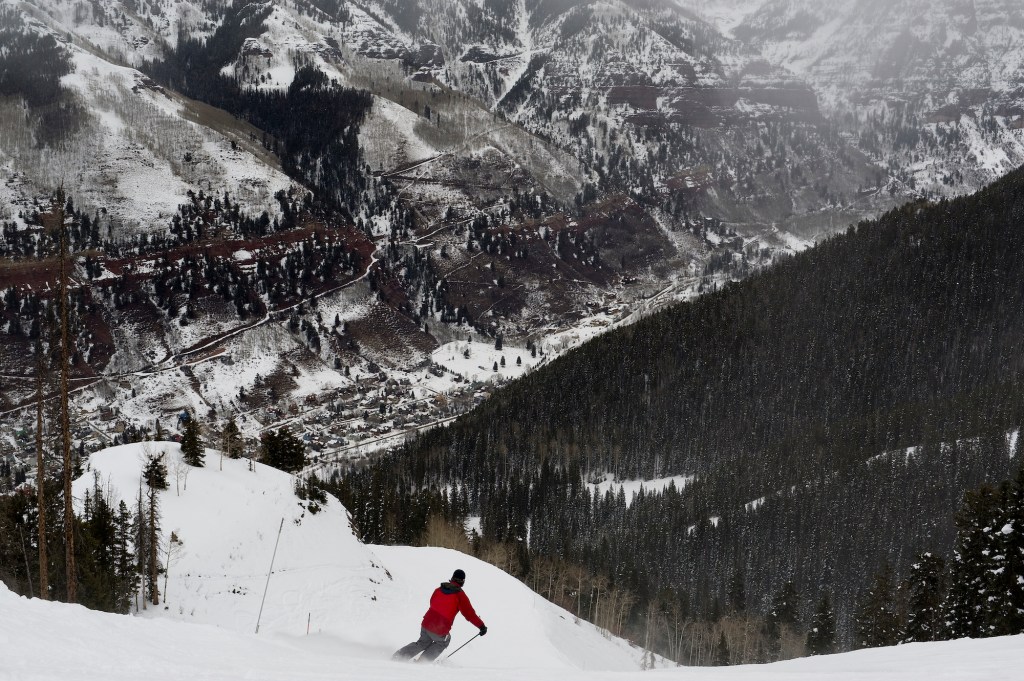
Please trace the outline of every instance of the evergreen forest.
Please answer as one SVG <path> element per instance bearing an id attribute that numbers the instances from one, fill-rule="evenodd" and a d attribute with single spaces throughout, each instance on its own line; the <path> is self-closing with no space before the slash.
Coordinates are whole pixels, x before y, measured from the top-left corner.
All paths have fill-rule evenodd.
<path id="1" fill-rule="evenodd" d="M 740 608 L 779 625 L 833 614 L 837 646 L 868 645 L 861 626 L 863 602 L 879 574 L 889 574 L 889 585 L 901 584 L 927 554 L 952 562 L 957 533 L 954 517 L 968 489 L 1010 478 L 1019 466 L 1016 441 L 1024 415 L 1024 353 L 1024 172 L 1017 171 L 974 196 L 931 204 L 915 202 L 857 226 L 758 275 L 598 338 L 510 386 L 452 425 L 429 432 L 372 465 L 356 468 L 333 482 L 366 541 L 415 543 L 431 532 L 432 518 L 479 516 L 481 545 L 503 545 L 508 566 L 526 579 L 544 563 L 557 562 L 560 572 L 578 568 L 624 600 L 611 624 L 641 641 L 652 610 L 698 621 L 717 621 Z M 691 476 L 689 484 L 645 491 L 630 501 L 621 493 L 598 494 L 589 484 L 610 475 L 620 480 Z M 571 596 L 580 611 L 602 591 Z"/>

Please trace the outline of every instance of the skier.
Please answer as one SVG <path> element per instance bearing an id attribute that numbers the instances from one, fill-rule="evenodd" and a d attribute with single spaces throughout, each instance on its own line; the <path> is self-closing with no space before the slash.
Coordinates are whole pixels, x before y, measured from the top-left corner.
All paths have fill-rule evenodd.
<path id="1" fill-rule="evenodd" d="M 471 623 L 479 628 L 479 635 L 486 635 L 488 629 L 474 610 L 468 597 L 462 589 L 465 582 L 464 570 L 456 569 L 449 582 L 442 583 L 432 594 L 429 608 L 422 620 L 420 636 L 418 640 L 407 645 L 394 653 L 393 660 L 410 660 L 421 653 L 420 661 L 434 661 L 450 644 L 450 630 L 459 611 Z"/>

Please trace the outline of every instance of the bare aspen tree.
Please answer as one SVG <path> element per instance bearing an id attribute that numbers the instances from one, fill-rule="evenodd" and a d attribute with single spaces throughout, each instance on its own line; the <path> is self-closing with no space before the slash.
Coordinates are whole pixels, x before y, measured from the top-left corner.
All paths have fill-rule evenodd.
<path id="1" fill-rule="evenodd" d="M 422 540 L 423 546 L 432 546 L 455 549 L 469 554 L 472 549 L 462 527 L 456 525 L 446 520 L 440 515 L 434 514 L 429 517 Z"/>
<path id="2" fill-rule="evenodd" d="M 172 531 L 168 539 L 166 548 L 161 549 L 164 555 L 164 565 L 165 581 L 163 594 L 165 604 L 167 599 L 169 574 L 173 560 L 180 556 L 182 551 L 183 543 L 179 538 L 176 533 Z"/>
<path id="3" fill-rule="evenodd" d="M 172 471 L 175 478 L 176 488 L 176 496 L 180 496 L 182 489 L 187 490 L 187 479 L 192 467 L 186 463 L 182 458 L 177 458 L 172 466 Z"/>

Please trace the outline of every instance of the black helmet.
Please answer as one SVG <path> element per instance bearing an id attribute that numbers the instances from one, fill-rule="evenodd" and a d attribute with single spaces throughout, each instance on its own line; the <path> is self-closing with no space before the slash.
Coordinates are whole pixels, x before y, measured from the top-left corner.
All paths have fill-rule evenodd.
<path id="1" fill-rule="evenodd" d="M 464 571 L 460 569 L 456 569 L 453 574 L 450 581 L 454 583 L 458 583 L 460 586 L 464 584 L 466 576 Z"/>

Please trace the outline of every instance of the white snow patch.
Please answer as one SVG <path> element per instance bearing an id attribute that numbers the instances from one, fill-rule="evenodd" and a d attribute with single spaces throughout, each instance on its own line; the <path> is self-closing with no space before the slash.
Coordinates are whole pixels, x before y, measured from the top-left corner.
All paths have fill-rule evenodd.
<path id="1" fill-rule="evenodd" d="M 616 496 L 620 488 L 623 492 L 628 507 L 642 489 L 647 493 L 660 493 L 665 491 L 670 485 L 674 485 L 676 490 L 683 491 L 696 477 L 692 475 L 682 475 L 648 480 L 617 481 L 611 476 L 606 476 L 604 480 L 600 482 L 587 484 L 597 494 L 603 496 L 609 492 Z"/>
<path id="2" fill-rule="evenodd" d="M 767 497 L 761 497 L 750 502 L 748 502 L 744 505 L 746 512 L 752 512 L 757 510 L 761 506 L 765 503 Z"/>
<path id="3" fill-rule="evenodd" d="M 780 231 L 775 234 L 789 249 L 795 252 L 801 252 L 813 246 L 815 241 L 802 238 L 786 231 Z"/>
<path id="4" fill-rule="evenodd" d="M 484 382 L 494 381 L 498 382 L 521 377 L 537 364 L 539 358 L 535 358 L 524 348 L 505 346 L 500 350 L 495 349 L 495 344 L 476 341 L 456 341 L 445 344 L 433 351 L 431 358 L 433 362 L 469 380 Z"/>

